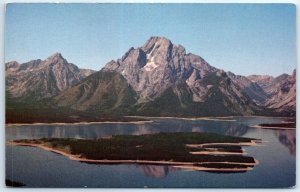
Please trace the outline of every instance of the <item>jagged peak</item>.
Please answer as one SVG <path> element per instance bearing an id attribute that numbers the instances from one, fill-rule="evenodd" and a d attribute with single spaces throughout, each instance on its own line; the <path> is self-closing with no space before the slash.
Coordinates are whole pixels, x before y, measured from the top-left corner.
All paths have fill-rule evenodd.
<path id="1" fill-rule="evenodd" d="M 60 59 L 64 59 L 64 58 L 61 53 L 57 52 L 53 54 L 48 57 L 47 60 L 52 59 L 59 58 Z"/>
<path id="2" fill-rule="evenodd" d="M 134 50 L 134 47 L 132 47 L 122 56 L 121 60 L 124 61 L 131 51 Z"/>
<path id="3" fill-rule="evenodd" d="M 148 41 L 160 41 L 171 42 L 168 38 L 161 36 L 151 36 Z"/>
<path id="4" fill-rule="evenodd" d="M 159 44 L 159 46 L 164 45 L 166 47 L 172 46 L 176 47 L 179 51 L 185 53 L 185 47 L 179 44 L 177 45 L 173 44 L 172 41 L 165 37 L 161 36 L 151 36 L 146 42 L 143 46 L 142 49 L 147 51 L 148 50 L 152 48 L 156 45 L 158 46 Z"/>
<path id="5" fill-rule="evenodd" d="M 143 46 L 142 49 L 146 51 L 151 50 L 155 45 L 159 45 L 162 46 L 160 45 L 168 46 L 173 45 L 171 41 L 168 39 L 164 37 L 157 36 L 153 36 L 149 38 Z"/>
<path id="6" fill-rule="evenodd" d="M 177 46 L 179 50 L 180 51 L 185 53 L 186 52 L 185 47 L 179 44 L 177 45 L 179 46 Z"/>
<path id="7" fill-rule="evenodd" d="M 56 63 L 60 61 L 64 62 L 62 63 L 67 63 L 67 60 L 63 57 L 61 53 L 57 52 L 51 55 L 46 59 L 46 63 Z"/>

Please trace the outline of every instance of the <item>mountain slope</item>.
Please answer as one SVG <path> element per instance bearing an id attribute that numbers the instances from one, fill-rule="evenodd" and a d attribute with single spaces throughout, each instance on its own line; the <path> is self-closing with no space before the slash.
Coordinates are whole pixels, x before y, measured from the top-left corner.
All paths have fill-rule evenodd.
<path id="1" fill-rule="evenodd" d="M 18 98 L 24 100 L 40 100 L 45 98 L 49 98 L 70 87 L 78 83 L 84 78 L 94 72 L 91 70 L 82 70 L 72 63 L 68 63 L 66 59 L 64 59 L 60 53 L 55 53 L 43 61 L 38 59 L 26 63 L 20 64 L 14 61 L 12 62 L 6 63 L 6 89 L 13 98 Z"/>
<path id="2" fill-rule="evenodd" d="M 228 77 L 229 76 L 232 81 L 239 85 L 239 86 L 243 91 L 243 92 L 251 98 L 256 104 L 263 105 L 266 101 L 268 98 L 268 96 L 266 92 L 261 87 L 258 83 L 254 82 L 251 81 L 251 80 L 244 76 L 239 75 L 235 75 L 235 74 L 231 72 L 227 72 Z"/>
<path id="3" fill-rule="evenodd" d="M 272 94 L 274 87 L 276 81 L 274 80 L 275 78 L 271 76 L 267 75 L 251 75 L 246 77 L 254 83 L 258 84 L 264 91 L 268 96 L 272 95 Z"/>
<path id="4" fill-rule="evenodd" d="M 75 110 L 84 111 L 95 112 L 99 114 L 108 114 L 112 115 L 125 114 L 129 113 L 133 105 L 136 101 L 136 94 L 131 87 L 123 77 L 119 74 L 114 72 L 110 72 L 102 70 L 91 75 L 78 84 L 66 90 L 57 96 L 53 98 L 53 105 L 60 107 L 67 107 L 71 108 Z"/>
<path id="5" fill-rule="evenodd" d="M 205 102 L 197 102 L 193 101 L 193 95 L 192 91 L 185 81 L 178 82 L 173 86 L 169 88 L 159 97 L 153 101 L 143 104 L 139 105 L 138 113 L 145 115 L 156 116 L 154 115 L 165 116 L 218 116 L 241 115 L 245 115 L 254 114 L 259 111 L 259 107 L 254 104 L 249 97 L 241 95 L 238 89 L 241 89 L 237 85 L 232 82 L 225 72 L 217 72 L 206 75 L 201 83 L 211 85 L 210 89 L 208 91 L 205 96 Z"/>

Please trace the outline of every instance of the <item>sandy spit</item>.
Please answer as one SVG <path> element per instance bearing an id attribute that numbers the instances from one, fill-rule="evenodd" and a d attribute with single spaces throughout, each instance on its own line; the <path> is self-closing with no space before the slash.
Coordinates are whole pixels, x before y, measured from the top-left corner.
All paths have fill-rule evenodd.
<path id="1" fill-rule="evenodd" d="M 197 155 L 207 154 L 208 155 L 245 155 L 248 153 L 244 152 L 230 152 L 214 151 L 192 151 L 194 152 L 189 152 L 190 154 Z"/>
<path id="2" fill-rule="evenodd" d="M 286 130 L 296 130 L 296 128 L 281 127 L 269 127 L 257 125 L 253 125 L 249 127 L 256 128 L 267 129 L 271 129 Z"/>
<path id="3" fill-rule="evenodd" d="M 221 145 L 232 146 L 258 146 L 258 145 L 253 139 L 251 142 L 247 142 L 233 143 L 211 143 L 195 144 L 186 144 L 187 147 L 196 148 L 208 146 L 215 145 L 219 145 L 223 146 Z"/>
<path id="4" fill-rule="evenodd" d="M 142 124 L 154 122 L 150 120 L 148 121 L 133 121 L 123 122 L 111 121 L 95 122 L 84 122 L 68 123 L 31 123 L 33 124 L 27 123 L 22 123 L 10 124 L 6 124 L 7 127 L 20 126 L 25 126 L 30 125 L 34 126 L 43 125 L 83 125 L 100 124 Z"/>
<path id="5" fill-rule="evenodd" d="M 216 121 L 237 121 L 233 119 L 225 119 L 228 118 L 232 118 L 230 117 L 197 117 L 193 118 L 181 117 L 156 117 L 140 116 L 124 116 L 127 117 L 133 117 L 142 118 L 155 119 L 153 118 L 158 119 L 170 119 L 187 120 L 192 120 L 190 121 L 199 120 Z"/>

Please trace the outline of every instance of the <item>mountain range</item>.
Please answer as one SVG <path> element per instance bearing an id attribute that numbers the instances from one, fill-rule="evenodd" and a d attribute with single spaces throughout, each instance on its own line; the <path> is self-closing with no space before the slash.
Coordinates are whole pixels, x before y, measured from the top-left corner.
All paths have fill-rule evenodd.
<path id="1" fill-rule="evenodd" d="M 261 87 L 267 95 L 267 99 L 264 104 L 265 107 L 273 109 L 277 112 L 285 116 L 295 116 L 296 108 L 296 70 L 294 70 L 292 74 L 293 75 L 283 74 L 275 78 L 270 76 L 263 76 L 253 75 L 248 77 L 251 81 L 255 82 Z"/>
<path id="2" fill-rule="evenodd" d="M 216 68 L 210 65 L 201 57 L 191 53 L 187 53 L 184 47 L 180 45 L 175 45 L 165 37 L 151 37 L 143 46 L 136 48 L 131 47 L 120 59 L 110 61 L 99 71 L 81 69 L 64 59 L 60 53 L 56 53 L 45 60 L 35 60 L 22 64 L 13 61 L 6 64 L 6 82 L 7 108 L 15 112 L 20 105 L 27 106 L 28 111 L 38 105 L 32 113 L 37 113 L 43 108 L 57 114 L 63 111 L 67 111 L 66 115 L 86 114 L 98 117 L 126 116 L 131 115 L 166 116 L 221 116 L 258 115 L 281 116 L 295 116 L 296 108 L 296 70 L 291 75 L 285 74 L 276 77 L 260 75 L 242 76 Z"/>

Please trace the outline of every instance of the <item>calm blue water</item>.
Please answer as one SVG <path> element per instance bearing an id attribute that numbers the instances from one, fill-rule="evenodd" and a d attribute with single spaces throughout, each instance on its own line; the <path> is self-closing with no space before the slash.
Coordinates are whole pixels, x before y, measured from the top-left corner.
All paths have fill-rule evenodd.
<path id="1" fill-rule="evenodd" d="M 131 164 L 113 165 L 99 165 L 82 163 L 70 160 L 63 156 L 32 147 L 6 146 L 6 178 L 12 180 L 24 183 L 29 187 L 147 187 L 240 187 L 290 187 L 295 185 L 296 161 L 296 137 L 295 130 L 277 130 L 250 128 L 249 125 L 253 125 L 261 123 L 272 123 L 279 122 L 283 119 L 273 118 L 247 117 L 236 117 L 234 121 L 206 121 L 202 120 L 194 121 L 170 119 L 151 119 L 155 122 L 143 124 L 109 124 L 87 125 L 50 125 L 28 126 L 10 127 L 6 128 L 6 140 L 37 138 L 41 138 L 46 137 L 51 138 L 97 138 L 120 134 L 132 134 L 136 135 L 163 132 L 212 132 L 220 134 L 261 139 L 265 141 L 264 146 L 250 147 L 245 147 L 246 152 L 251 156 L 259 160 L 260 164 L 255 166 L 253 170 L 243 173 L 233 173 L 229 174 L 211 173 L 199 171 L 186 171 L 172 167 L 166 166 L 142 165 Z"/>

